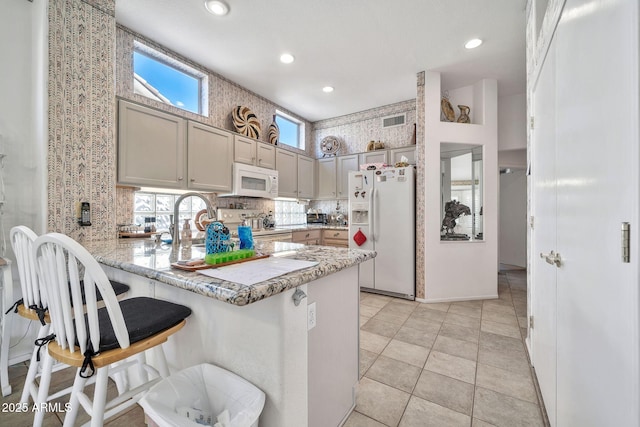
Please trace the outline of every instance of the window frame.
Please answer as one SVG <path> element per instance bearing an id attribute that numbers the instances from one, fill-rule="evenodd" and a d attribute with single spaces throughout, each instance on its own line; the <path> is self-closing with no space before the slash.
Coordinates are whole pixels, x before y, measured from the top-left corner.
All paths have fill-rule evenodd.
<path id="1" fill-rule="evenodd" d="M 305 124 L 303 121 L 284 112 L 276 109 L 276 124 L 277 122 L 277 118 L 293 123 L 297 126 L 297 145 L 288 144 L 279 140 L 279 144 L 284 144 L 284 145 L 302 150 L 305 150 L 306 143 L 305 138 Z"/>
<path id="2" fill-rule="evenodd" d="M 137 53 L 146 57 L 163 65 L 171 68 L 183 74 L 193 78 L 198 81 L 198 111 L 196 112 L 184 108 L 172 103 L 162 103 L 162 105 L 170 105 L 183 111 L 190 113 L 208 117 L 209 114 L 208 109 L 209 99 L 208 86 L 208 76 L 207 74 L 192 67 L 181 61 L 171 57 L 159 51 L 136 40 L 134 43 L 131 59 L 132 82 L 135 74 L 135 67 L 134 54 Z"/>
<path id="3" fill-rule="evenodd" d="M 157 191 L 151 191 L 147 189 L 143 189 L 134 192 L 132 212 L 133 212 L 133 223 L 140 226 L 143 225 L 143 222 L 136 222 L 136 217 L 156 217 L 156 223 L 157 231 L 167 231 L 166 228 L 158 226 L 157 218 L 161 216 L 168 216 L 173 215 L 176 200 L 182 195 L 178 193 Z M 184 199 L 181 203 L 181 205 L 189 203 L 188 209 L 179 210 L 178 215 L 179 219 L 174 218 L 174 224 L 178 223 L 178 227 L 181 231 L 185 219 L 192 219 L 191 226 L 193 231 L 196 227 L 193 221 L 197 213 L 206 207 L 202 201 L 198 198 L 189 197 Z M 145 196 L 153 196 L 153 210 L 147 211 L 142 211 L 136 210 L 136 199 L 138 195 Z M 158 197 L 172 197 L 171 208 L 167 211 L 158 210 Z M 196 207 L 194 207 L 194 201 L 196 201 Z"/>

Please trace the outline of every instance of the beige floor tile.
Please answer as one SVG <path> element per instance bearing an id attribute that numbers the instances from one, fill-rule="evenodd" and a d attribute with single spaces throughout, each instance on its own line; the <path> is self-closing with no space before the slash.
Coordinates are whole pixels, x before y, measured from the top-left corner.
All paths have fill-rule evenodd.
<path id="1" fill-rule="evenodd" d="M 440 303 L 425 303 L 421 306 L 428 309 L 446 312 L 449 310 L 450 304 L 451 303 L 444 302 Z"/>
<path id="2" fill-rule="evenodd" d="M 480 328 L 481 319 L 479 318 L 470 317 L 458 314 L 452 313 L 447 313 L 446 317 L 443 322 L 456 325 L 476 329 Z"/>
<path id="3" fill-rule="evenodd" d="M 385 424 L 380 423 L 354 410 L 347 419 L 343 427 L 386 427 Z"/>
<path id="4" fill-rule="evenodd" d="M 483 319 L 481 325 L 481 331 L 502 335 L 514 338 L 521 338 L 520 330 L 518 324 L 514 325 L 502 323 L 499 323 Z"/>
<path id="5" fill-rule="evenodd" d="M 396 323 L 393 323 L 377 319 L 375 316 L 366 323 L 361 327 L 361 330 L 365 331 L 390 338 L 392 338 L 397 332 L 400 329 L 401 325 Z"/>
<path id="6" fill-rule="evenodd" d="M 443 323 L 439 333 L 440 335 L 472 342 L 477 343 L 479 339 L 479 330 L 477 329 L 465 327 L 447 323 Z"/>
<path id="7" fill-rule="evenodd" d="M 376 314 L 373 318 L 374 319 L 383 321 L 396 324 L 401 325 L 407 320 L 410 315 L 410 312 L 404 313 L 393 313 L 382 310 Z"/>
<path id="8" fill-rule="evenodd" d="M 440 329 L 442 324 L 440 321 L 436 321 L 423 318 L 415 315 L 415 312 L 406 321 L 403 326 L 409 327 L 415 329 L 426 332 L 437 334 Z"/>
<path id="9" fill-rule="evenodd" d="M 472 427 L 496 427 L 494 425 L 478 419 L 477 418 L 473 418 L 472 421 Z"/>
<path id="10" fill-rule="evenodd" d="M 426 370 L 423 370 L 413 393 L 416 396 L 464 414 L 471 415 L 474 392 L 474 385 Z"/>
<path id="11" fill-rule="evenodd" d="M 517 319 L 518 319 L 518 323 L 521 328 L 527 328 L 528 326 L 527 316 L 518 316 Z"/>
<path id="12" fill-rule="evenodd" d="M 416 366 L 422 369 L 429 354 L 430 349 L 394 339 L 390 341 L 382 353 L 381 355 Z"/>
<path id="13" fill-rule="evenodd" d="M 406 326 L 402 326 L 393 339 L 421 346 L 427 348 L 431 348 L 436 339 L 437 333 L 437 329 L 435 333 L 430 332 L 426 332 L 416 329 L 411 328 Z M 440 326 L 438 325 L 438 331 Z"/>
<path id="14" fill-rule="evenodd" d="M 454 378 L 471 384 L 475 384 L 476 362 L 436 351 L 432 351 L 425 365 L 424 369 Z"/>
<path id="15" fill-rule="evenodd" d="M 381 309 L 381 312 L 392 314 L 408 315 L 412 313 L 415 309 L 415 305 L 411 305 L 409 304 L 392 301 L 390 302 Z"/>
<path id="16" fill-rule="evenodd" d="M 474 402 L 473 417 L 490 423 L 499 427 L 542 427 L 543 425 L 541 414 L 538 405 L 508 396 L 480 387 L 476 387 Z"/>
<path id="17" fill-rule="evenodd" d="M 360 316 L 371 317 L 372 317 L 380 311 L 381 307 L 374 307 L 360 304 Z"/>
<path id="18" fill-rule="evenodd" d="M 412 396 L 400 423 L 400 427 L 469 427 L 471 420 L 469 416 L 462 414 L 428 401 Z"/>
<path id="19" fill-rule="evenodd" d="M 478 363 L 480 363 L 493 366 L 524 375 L 528 374 L 530 371 L 530 367 L 525 353 L 517 351 L 508 351 L 484 348 L 480 346 L 478 354 Z"/>
<path id="20" fill-rule="evenodd" d="M 475 318 L 481 318 L 482 309 L 482 305 L 476 306 L 470 306 L 458 305 L 452 304 L 449 309 L 448 313 L 458 314 L 464 316 Z"/>
<path id="21" fill-rule="evenodd" d="M 422 370 L 421 368 L 393 359 L 380 355 L 366 373 L 366 377 L 406 392 L 411 393 L 414 388 Z"/>
<path id="22" fill-rule="evenodd" d="M 359 370 L 360 378 L 365 375 L 366 371 L 370 368 L 378 356 L 378 354 L 361 348 L 360 350 L 359 365 Z"/>
<path id="23" fill-rule="evenodd" d="M 518 326 L 517 318 L 515 314 L 508 314 L 499 312 L 491 311 L 485 311 L 482 315 L 482 320 L 485 320 L 512 325 L 514 326 Z"/>
<path id="24" fill-rule="evenodd" d="M 477 367 L 476 385 L 488 389 L 522 400 L 528 401 L 535 404 L 538 404 L 536 392 L 530 374 L 526 375 L 516 373 L 499 368 L 479 363 Z"/>
<path id="25" fill-rule="evenodd" d="M 441 335 L 438 336 L 432 349 L 433 350 L 475 361 L 477 360 L 478 350 L 478 344 Z"/>
<path id="26" fill-rule="evenodd" d="M 446 316 L 446 312 L 441 311 L 428 308 L 424 306 L 418 306 L 412 314 L 412 317 L 417 317 L 423 319 L 430 320 L 438 322 L 442 322 Z"/>
<path id="27" fill-rule="evenodd" d="M 501 351 L 513 351 L 524 352 L 524 347 L 521 339 L 512 338 L 501 335 L 481 331 L 480 336 L 480 347 L 492 350 Z"/>
<path id="28" fill-rule="evenodd" d="M 482 307 L 483 303 L 484 300 L 468 300 L 466 301 L 456 301 L 451 303 L 452 306 L 458 306 L 477 307 Z"/>
<path id="29" fill-rule="evenodd" d="M 104 424 L 105 427 L 122 427 L 145 426 L 145 418 L 143 408 L 136 404 L 131 409 L 124 413 L 112 419 Z"/>
<path id="30" fill-rule="evenodd" d="M 396 426 L 400 420 L 409 400 L 410 394 L 378 382 L 364 376 L 358 385 L 356 410 L 361 413 L 377 421 L 390 426 Z"/>
<path id="31" fill-rule="evenodd" d="M 501 300 L 493 301 L 488 301 L 484 303 L 483 307 L 483 311 L 487 311 L 500 312 L 507 314 L 515 315 L 514 305 L 510 302 L 506 302 Z"/>
<path id="32" fill-rule="evenodd" d="M 371 319 L 370 317 L 362 316 L 363 315 L 359 316 L 359 326 L 362 327 L 365 323 Z"/>
<path id="33" fill-rule="evenodd" d="M 389 303 L 390 299 L 384 298 L 377 296 L 371 295 L 369 295 L 366 297 L 361 298 L 361 305 L 364 305 L 380 309 Z"/>
<path id="34" fill-rule="evenodd" d="M 389 342 L 390 338 L 379 335 L 362 330 L 360 332 L 360 348 L 370 351 L 377 354 L 381 353 Z"/>

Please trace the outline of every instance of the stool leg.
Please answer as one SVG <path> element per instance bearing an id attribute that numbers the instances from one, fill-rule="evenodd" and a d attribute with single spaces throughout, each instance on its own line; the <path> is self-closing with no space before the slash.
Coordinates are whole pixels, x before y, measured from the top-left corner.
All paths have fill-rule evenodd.
<path id="1" fill-rule="evenodd" d="M 167 378 L 170 374 L 167 363 L 163 347 L 163 344 L 162 344 L 155 347 L 155 358 L 157 362 L 157 368 L 162 378 Z"/>
<path id="2" fill-rule="evenodd" d="M 96 373 L 97 377 L 95 387 L 91 419 L 91 427 L 102 427 L 104 422 L 104 412 L 106 403 L 108 382 L 108 375 L 109 367 L 105 365 L 105 367 L 98 369 Z"/>
<path id="3" fill-rule="evenodd" d="M 38 347 L 34 347 L 29 366 L 22 393 L 20 400 L 21 404 L 28 404 L 30 393 L 35 403 L 38 393 L 38 389 L 35 385 L 35 379 L 38 373 L 40 363 L 37 360 Z M 42 338 L 48 335 L 50 327 L 51 325 L 47 324 L 40 327 L 37 338 Z M 47 352 L 46 348 L 40 351 L 42 357 Z"/>
<path id="4" fill-rule="evenodd" d="M 87 379 L 80 377 L 79 373 L 81 368 L 77 368 L 75 378 L 72 391 L 69 402 L 70 406 L 69 412 L 66 413 L 64 420 L 63 427 L 73 427 L 77 416 L 80 405 L 78 398 L 78 394 L 82 393 L 84 389 Z"/>
<path id="5" fill-rule="evenodd" d="M 36 409 L 34 416 L 34 420 L 33 427 L 41 427 L 46 411 L 45 407 L 47 400 L 52 371 L 53 359 L 48 353 L 46 346 L 44 349 L 44 360 L 42 364 L 42 374 L 40 378 L 40 385 L 38 389 L 37 397 L 34 402 Z"/>
<path id="6" fill-rule="evenodd" d="M 13 299 L 13 283 L 11 273 L 11 265 L 8 265 L 3 268 L 3 296 L 2 313 L 0 313 L 2 326 L 0 342 L 0 379 L 2 395 L 3 397 L 11 394 L 11 387 L 8 378 L 8 359 L 10 343 L 10 338 L 13 313 L 5 314 L 6 309 Z"/>

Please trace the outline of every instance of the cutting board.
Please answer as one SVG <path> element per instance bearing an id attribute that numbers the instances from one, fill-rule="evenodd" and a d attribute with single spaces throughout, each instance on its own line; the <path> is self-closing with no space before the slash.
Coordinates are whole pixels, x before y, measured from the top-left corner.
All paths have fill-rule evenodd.
<path id="1" fill-rule="evenodd" d="M 264 255 L 254 255 L 253 257 L 236 260 L 220 263 L 214 265 L 206 264 L 202 259 L 202 264 L 190 265 L 185 265 L 176 263 L 172 263 L 171 267 L 182 270 L 187 271 L 195 271 L 205 269 L 222 267 L 223 266 L 235 264 L 261 259 L 267 258 L 271 255 Z"/>

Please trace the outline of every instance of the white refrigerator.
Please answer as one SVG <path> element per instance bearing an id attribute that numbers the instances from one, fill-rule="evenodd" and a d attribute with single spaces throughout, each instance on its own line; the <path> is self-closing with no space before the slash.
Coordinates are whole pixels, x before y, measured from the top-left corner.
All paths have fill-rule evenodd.
<path id="1" fill-rule="evenodd" d="M 377 255 L 373 260 L 360 264 L 359 283 L 362 290 L 415 300 L 415 171 L 413 167 L 360 171 L 349 172 L 349 247 L 376 251 Z"/>

